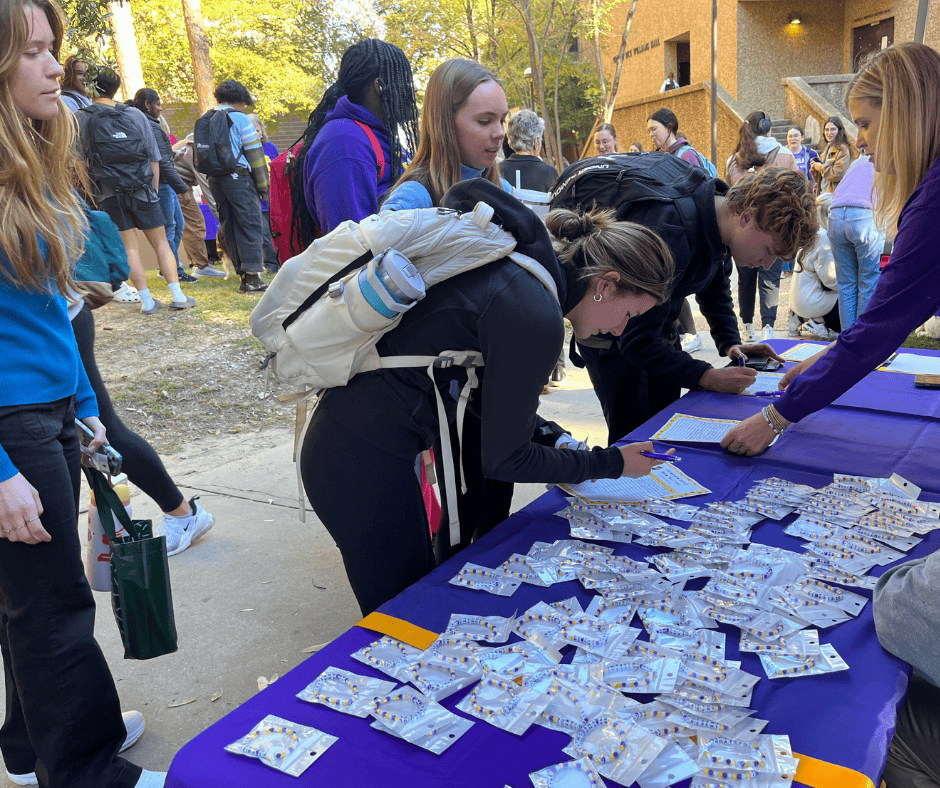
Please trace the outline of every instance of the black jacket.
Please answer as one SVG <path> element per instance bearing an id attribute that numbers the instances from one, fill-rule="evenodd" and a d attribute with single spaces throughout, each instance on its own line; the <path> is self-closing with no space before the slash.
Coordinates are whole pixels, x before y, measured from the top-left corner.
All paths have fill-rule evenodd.
<path id="1" fill-rule="evenodd" d="M 171 187 L 176 194 L 183 194 L 191 189 L 186 185 L 177 172 L 174 164 L 175 156 L 170 139 L 160 124 L 158 120 L 147 113 L 143 113 L 154 125 L 153 131 L 161 157 L 159 164 L 159 180 L 161 184 L 165 183 Z"/>
<path id="2" fill-rule="evenodd" d="M 517 188 L 517 172 L 519 176 L 519 188 L 544 192 L 548 192 L 559 175 L 555 168 L 545 162 L 540 157 L 526 154 L 514 153 L 499 165 L 500 174 L 513 188 Z"/>
<path id="3" fill-rule="evenodd" d="M 497 208 L 497 221 L 518 238 L 517 250 L 539 261 L 551 273 L 559 292 L 559 301 L 534 277 L 510 259 L 499 260 L 435 285 L 376 346 L 380 355 L 434 355 L 447 350 L 482 351 L 486 365 L 478 372 L 480 382 L 469 407 L 482 421 L 482 471 L 487 478 L 513 482 L 576 483 L 594 478 L 619 478 L 624 464 L 618 448 L 583 451 L 550 448 L 532 441 L 539 420 L 536 413 L 544 384 L 554 368 L 564 339 L 563 317 L 586 291 L 586 285 L 576 281 L 575 272 L 559 264 L 544 226 L 530 210 L 489 181 L 476 179 L 459 183 L 444 197 L 444 205 L 470 211 L 480 198 Z M 328 390 L 318 405 L 364 440 L 402 458 L 414 460 L 414 435 L 418 433 L 422 447 L 431 447 L 439 431 L 435 397 L 430 378 L 424 369 L 390 369 L 359 374 L 345 387 Z M 467 376 L 464 369 L 437 370 L 434 380 L 445 401 L 450 419 L 454 419 L 456 404 L 450 392 L 452 380 L 462 385 Z"/>

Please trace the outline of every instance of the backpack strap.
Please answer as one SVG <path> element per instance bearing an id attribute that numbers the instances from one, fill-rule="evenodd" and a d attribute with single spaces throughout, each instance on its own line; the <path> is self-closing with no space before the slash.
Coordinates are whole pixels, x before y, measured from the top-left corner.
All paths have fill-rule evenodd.
<path id="1" fill-rule="evenodd" d="M 367 124 L 358 120 L 352 121 L 357 124 L 363 131 L 369 140 L 376 157 L 377 180 L 381 180 L 384 175 L 386 167 L 385 157 L 380 144 L 372 128 Z"/>

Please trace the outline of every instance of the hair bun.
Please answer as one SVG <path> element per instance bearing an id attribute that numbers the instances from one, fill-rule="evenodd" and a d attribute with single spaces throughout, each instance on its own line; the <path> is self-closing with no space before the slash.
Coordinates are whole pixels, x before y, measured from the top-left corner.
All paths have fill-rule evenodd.
<path id="1" fill-rule="evenodd" d="M 612 214 L 608 211 L 600 211 L 586 212 L 560 208 L 550 212 L 546 218 L 546 227 L 552 235 L 559 239 L 567 241 L 573 241 L 590 236 L 595 232 L 609 226 L 612 220 Z"/>

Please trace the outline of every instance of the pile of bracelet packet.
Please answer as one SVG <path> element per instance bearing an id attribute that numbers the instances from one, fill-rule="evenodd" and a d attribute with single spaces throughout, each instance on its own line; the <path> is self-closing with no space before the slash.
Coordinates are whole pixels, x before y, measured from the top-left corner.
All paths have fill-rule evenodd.
<path id="1" fill-rule="evenodd" d="M 846 671 L 850 667 L 819 632 L 860 614 L 876 581 L 868 571 L 897 560 L 940 524 L 938 506 L 918 501 L 919 490 L 903 480 L 838 475 L 822 490 L 772 477 L 755 482 L 742 500 L 715 502 L 699 507 L 659 499 L 631 505 L 591 504 L 572 497 L 557 515 L 568 520 L 571 539 L 534 543 L 526 554 L 514 554 L 496 568 L 467 563 L 449 583 L 481 592 L 510 597 L 521 584 L 543 587 L 574 581 L 595 593 L 585 609 L 575 596 L 552 604 L 544 601 L 510 617 L 453 613 L 444 632 L 424 651 L 383 635 L 351 656 L 381 678 L 329 667 L 298 695 L 301 699 L 370 720 L 373 728 L 440 756 L 479 720 L 519 737 L 535 724 L 566 734 L 570 742 L 529 777 L 534 788 L 603 788 L 604 778 L 619 785 L 661 788 L 691 779 L 691 788 L 788 788 L 798 767 L 787 736 L 768 731 L 749 704 L 757 682 Z M 289 774 L 290 742 L 282 737 L 262 751 L 249 741 L 285 728 L 300 740 L 321 732 L 271 717 L 228 750 L 253 755 Z M 799 517 L 784 531 L 805 540 L 804 553 L 750 542 L 752 527 L 767 519 L 778 521 L 795 512 Z M 726 658 L 726 638 L 719 623 L 740 629 L 739 651 L 757 654 L 766 678 L 743 671 L 738 662 Z M 643 561 L 617 555 L 601 541 L 659 547 Z M 440 703 L 467 686 L 472 688 L 450 711 Z M 699 591 L 685 590 L 687 580 L 704 579 Z"/>

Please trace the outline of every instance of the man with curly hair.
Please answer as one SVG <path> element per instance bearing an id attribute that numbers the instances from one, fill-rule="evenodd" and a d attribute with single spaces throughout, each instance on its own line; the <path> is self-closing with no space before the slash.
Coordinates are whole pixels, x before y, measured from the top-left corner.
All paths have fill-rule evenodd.
<path id="1" fill-rule="evenodd" d="M 734 359 L 741 355 L 778 357 L 767 344 L 742 345 L 730 289 L 732 256 L 737 265 L 767 269 L 779 258 L 797 262 L 814 243 L 818 224 L 814 199 L 806 193 L 805 178 L 798 172 L 781 168 L 770 168 L 742 179 L 732 188 L 719 179 L 706 178 L 691 196 L 694 206 L 693 216 L 675 200 L 639 200 L 618 208 L 618 219 L 637 222 L 657 231 L 670 247 L 676 261 L 676 276 L 669 301 L 630 321 L 620 337 L 605 334 L 577 344 L 599 398 L 609 429 L 609 442 L 615 442 L 678 399 L 684 387 L 739 394 L 754 382 L 755 371 L 740 366 L 717 369 L 683 351 L 674 325 L 686 296 L 695 295 L 721 355 Z"/>

